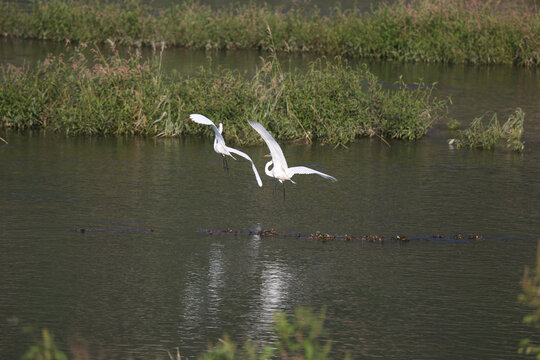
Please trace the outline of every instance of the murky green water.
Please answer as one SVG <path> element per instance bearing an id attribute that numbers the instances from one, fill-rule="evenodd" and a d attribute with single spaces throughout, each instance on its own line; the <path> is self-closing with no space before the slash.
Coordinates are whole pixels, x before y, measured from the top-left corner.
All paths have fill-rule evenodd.
<path id="1" fill-rule="evenodd" d="M 8 135 L 9 146 L 0 148 L 1 249 L 0 310 L 2 320 L 16 315 L 22 322 L 53 329 L 66 347 L 85 346 L 95 357 L 104 353 L 106 358 L 153 358 L 178 345 L 185 356 L 197 355 L 226 331 L 236 340 L 270 340 L 269 324 L 273 310 L 291 311 L 295 306 L 328 307 L 327 327 L 337 352 L 349 350 L 355 357 L 412 358 L 513 358 L 518 340 L 526 335 L 521 319 L 525 311 L 516 301 L 523 266 L 533 263 L 536 236 L 539 225 L 538 158 L 495 152 L 453 151 L 431 139 L 417 144 L 397 143 L 389 149 L 375 141 L 362 141 L 348 149 L 296 146 L 283 147 L 290 164 L 308 164 L 338 177 L 338 183 L 330 183 L 319 177 L 298 176 L 297 185 L 288 184 L 287 201 L 273 193 L 273 183 L 263 176 L 265 187 L 258 188 L 247 162 L 234 161 L 229 175 L 221 168 L 221 159 L 213 152 L 210 140 L 101 139 Z M 321 243 L 307 240 L 259 238 L 255 236 L 211 236 L 197 231 L 204 228 L 249 230 L 259 227 L 283 231 L 394 235 L 426 237 L 435 234 L 483 234 L 486 239 L 472 242 L 413 241 L 407 244 Z M 19 328 L 2 321 L 1 357 L 13 358 L 22 353 L 27 343 Z M 155 232 L 70 232 L 76 227 L 116 229 L 125 228 L 154 228 Z M 246 149 L 262 171 L 264 147 Z"/>
<path id="2" fill-rule="evenodd" d="M 22 323 L 52 329 L 64 350 L 89 351 L 93 358 L 156 358 L 179 346 L 183 355 L 193 358 L 226 332 L 240 344 L 248 338 L 260 341 L 273 340 L 268 328 L 275 310 L 291 311 L 300 304 L 317 309 L 327 305 L 327 326 L 337 359 L 347 350 L 356 358 L 439 359 L 473 358 L 478 359 L 517 358 L 517 342 L 529 334 L 521 320 L 526 311 L 517 301 L 523 267 L 533 264 L 540 223 L 540 71 L 501 67 L 453 66 L 385 63 L 368 65 L 388 85 L 404 74 L 410 83 L 419 79 L 440 84 L 436 96 L 452 96 L 451 115 L 465 123 L 489 110 L 499 111 L 501 120 L 518 106 L 526 110 L 524 155 L 500 151 L 464 151 L 449 148 L 445 140 L 453 135 L 438 123 L 428 137 L 416 143 L 394 142 L 390 148 L 376 140 L 363 140 L 346 148 L 286 145 L 283 149 L 290 165 L 308 165 L 339 178 L 336 184 L 314 176 L 297 176 L 297 185 L 287 183 L 287 201 L 273 191 L 274 183 L 263 174 L 265 146 L 241 148 L 255 160 L 265 185 L 258 189 L 248 162 L 232 160 L 230 175 L 224 171 L 210 139 L 68 138 L 52 135 L 0 133 L 10 143 L 0 148 L 0 358 L 18 358 L 27 347 L 29 338 L 5 319 L 17 317 Z M 483 234 L 483 241 L 418 241 L 402 244 L 388 242 L 383 244 L 334 242 L 322 243 L 308 240 L 259 238 L 255 236 L 213 236 L 197 231 L 201 229 L 252 229 L 273 228 L 281 232 L 396 235 L 425 238 L 432 235 Z M 1 41 L 0 61 L 19 62 L 44 57 L 50 49 L 39 43 Z M 206 53 L 169 49 L 163 59 L 167 67 L 189 72 L 205 61 Z M 214 63 L 250 71 L 257 65 L 257 52 L 212 53 Z M 308 56 L 283 60 L 294 69 L 310 61 Z M 69 228 L 104 228 L 112 231 L 76 233 Z M 114 231 L 127 228 L 138 229 L 153 228 L 154 232 Z"/>

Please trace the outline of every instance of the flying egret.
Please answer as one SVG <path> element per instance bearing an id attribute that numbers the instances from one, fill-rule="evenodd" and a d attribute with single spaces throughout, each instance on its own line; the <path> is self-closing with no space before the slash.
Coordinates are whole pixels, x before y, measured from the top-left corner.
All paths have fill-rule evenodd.
<path id="1" fill-rule="evenodd" d="M 223 127 L 222 123 L 219 123 L 219 129 L 211 120 L 204 116 L 199 114 L 191 114 L 190 117 L 191 120 L 197 123 L 207 125 L 211 125 L 215 133 L 214 145 L 214 149 L 217 153 L 222 155 L 223 159 L 223 164 L 224 168 L 228 171 L 228 165 L 226 155 L 230 156 L 236 160 L 236 159 L 232 154 L 238 155 L 244 158 L 250 162 L 256 178 L 257 182 L 260 187 L 263 185 L 257 170 L 253 162 L 250 157 L 246 154 L 240 151 L 227 146 L 226 147 L 225 141 L 222 135 Z"/>
<path id="2" fill-rule="evenodd" d="M 268 176 L 273 177 L 283 184 L 283 195 L 285 200 L 285 186 L 284 181 L 288 180 L 295 183 L 291 178 L 296 174 L 316 174 L 332 181 L 336 181 L 338 180 L 334 177 L 313 169 L 304 166 L 288 167 L 287 163 L 281 148 L 274 138 L 272 136 L 260 123 L 249 121 L 249 124 L 260 134 L 270 150 L 270 155 L 265 155 L 265 157 L 270 157 L 273 159 L 267 163 L 265 167 L 265 172 Z M 268 169 L 273 165 L 272 170 Z"/>

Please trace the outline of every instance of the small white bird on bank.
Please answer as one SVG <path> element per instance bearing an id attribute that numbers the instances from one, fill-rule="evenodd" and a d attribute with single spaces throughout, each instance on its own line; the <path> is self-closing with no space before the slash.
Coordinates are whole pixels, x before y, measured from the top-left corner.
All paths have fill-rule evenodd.
<path id="1" fill-rule="evenodd" d="M 265 173 L 269 176 L 275 178 L 283 184 L 283 194 L 285 199 L 285 188 L 284 181 L 288 180 L 295 183 L 291 178 L 297 174 L 316 174 L 332 181 L 338 181 L 335 177 L 329 175 L 313 169 L 304 166 L 288 167 L 287 163 L 281 148 L 274 138 L 272 136 L 260 123 L 249 121 L 249 124 L 260 134 L 270 150 L 270 155 L 266 155 L 266 157 L 271 156 L 272 160 L 265 165 Z M 272 169 L 269 168 L 273 165 Z"/>
<path id="2" fill-rule="evenodd" d="M 257 184 L 261 187 L 263 185 L 257 170 L 253 162 L 250 157 L 246 154 L 240 151 L 227 146 L 226 147 L 225 141 L 221 133 L 222 133 L 223 127 L 222 123 L 219 123 L 219 129 L 211 120 L 204 116 L 199 114 L 191 114 L 190 117 L 191 120 L 197 123 L 205 125 L 211 125 L 215 133 L 214 145 L 214 149 L 217 153 L 222 155 L 223 159 L 223 163 L 224 169 L 229 170 L 228 164 L 226 156 L 230 156 L 236 160 L 236 159 L 232 154 L 238 155 L 244 158 L 250 162 L 256 178 Z"/>

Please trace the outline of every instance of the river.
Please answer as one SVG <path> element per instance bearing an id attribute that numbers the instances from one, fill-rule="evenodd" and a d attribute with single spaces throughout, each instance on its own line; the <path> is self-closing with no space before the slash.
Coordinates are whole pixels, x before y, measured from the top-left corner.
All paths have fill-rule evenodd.
<path id="1" fill-rule="evenodd" d="M 225 333 L 240 344 L 248 339 L 265 342 L 275 339 L 269 328 L 274 310 L 292 311 L 300 304 L 318 310 L 326 305 L 328 338 L 332 340 L 334 359 L 349 351 L 353 358 L 475 359 L 517 358 L 517 343 L 532 332 L 521 321 L 527 310 L 517 302 L 524 267 L 534 265 L 540 218 L 540 71 L 506 66 L 478 67 L 463 65 L 376 63 L 367 65 L 389 87 L 402 75 L 411 83 L 421 78 L 428 83 L 437 82 L 436 97 L 451 96 L 450 115 L 464 124 L 488 111 L 497 111 L 501 121 L 518 106 L 525 110 L 525 152 L 456 150 L 448 146 L 447 139 L 453 136 L 444 123 L 436 124 L 427 137 L 417 142 L 392 141 L 390 147 L 376 139 L 362 139 L 347 147 L 282 144 L 289 166 L 306 165 L 337 177 L 335 184 L 317 176 L 295 176 L 296 184 L 286 183 L 287 196 L 284 202 L 280 186 L 274 194 L 274 182 L 264 174 L 266 146 L 242 147 L 255 161 L 265 185 L 259 189 L 248 162 L 229 160 L 230 172 L 225 172 L 209 138 L 70 137 L 56 134 L 0 132 L 9 144 L 0 145 L 0 358 L 17 358 L 25 352 L 31 339 L 20 331 L 23 324 L 53 330 L 62 349 L 77 354 L 89 353 L 93 358 L 122 359 L 167 357 L 166 351 L 179 347 L 183 357 L 194 358 Z M 49 43 L 0 40 L 0 62 L 30 63 L 64 47 Z M 384 243 L 334 241 L 324 242 L 302 238 L 262 237 L 244 232 L 270 228 L 282 233 L 321 233 L 385 236 Z M 165 66 L 189 72 L 205 62 L 208 53 L 167 48 L 164 57 Z M 251 72 L 258 65 L 258 52 L 210 53 L 213 63 Z M 299 55 L 281 60 L 292 68 L 303 67 L 311 58 Z M 204 229 L 242 231 L 240 235 L 209 235 Z M 397 235 L 411 238 L 408 242 L 389 241 Z M 469 239 L 467 235 L 481 235 L 480 240 Z"/>

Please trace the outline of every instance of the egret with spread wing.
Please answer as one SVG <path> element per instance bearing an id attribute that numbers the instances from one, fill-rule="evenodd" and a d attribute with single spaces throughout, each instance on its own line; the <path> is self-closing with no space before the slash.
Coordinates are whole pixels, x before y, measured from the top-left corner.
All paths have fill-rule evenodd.
<path id="1" fill-rule="evenodd" d="M 250 162 L 256 178 L 257 182 L 260 187 L 263 185 L 257 170 L 253 162 L 250 157 L 246 154 L 240 151 L 227 146 L 226 147 L 225 141 L 221 133 L 222 133 L 223 127 L 222 123 L 219 123 L 219 129 L 211 120 L 204 116 L 199 114 L 191 114 L 190 117 L 191 120 L 197 123 L 207 125 L 211 125 L 215 133 L 214 145 L 214 149 L 217 153 L 222 155 L 223 159 L 223 163 L 224 169 L 228 170 L 229 169 L 227 160 L 226 155 L 231 157 L 236 160 L 236 159 L 232 154 L 238 155 L 244 158 Z"/>
<path id="2" fill-rule="evenodd" d="M 338 181 L 335 177 L 329 175 L 313 169 L 304 166 L 288 167 L 287 163 L 281 148 L 274 138 L 272 136 L 260 123 L 249 121 L 249 124 L 260 134 L 270 150 L 270 155 L 266 155 L 267 158 L 269 156 L 273 159 L 265 165 L 265 172 L 268 176 L 273 177 L 283 184 L 283 194 L 285 199 L 285 188 L 284 181 L 288 180 L 295 183 L 291 178 L 296 174 L 316 174 L 332 181 Z M 272 169 L 269 168 L 273 165 Z"/>

